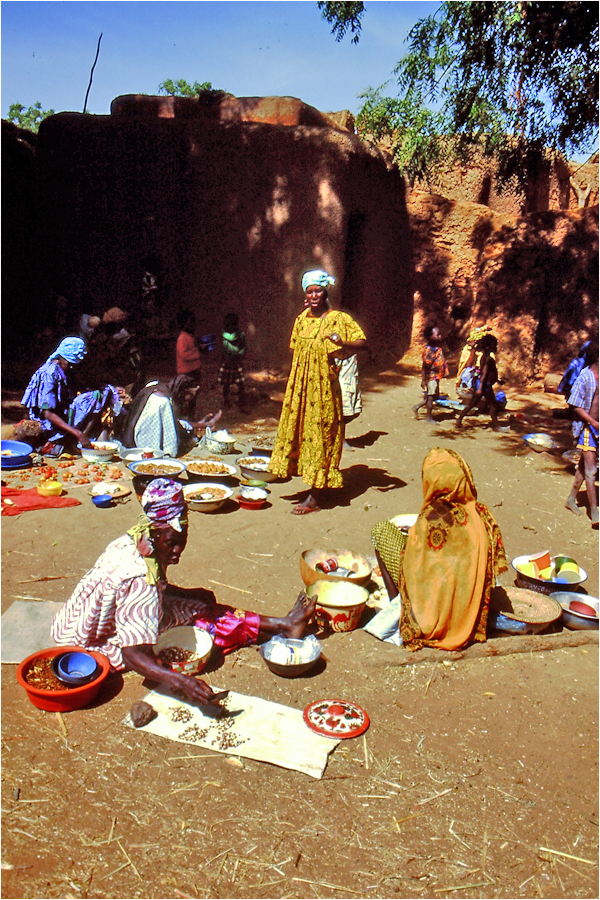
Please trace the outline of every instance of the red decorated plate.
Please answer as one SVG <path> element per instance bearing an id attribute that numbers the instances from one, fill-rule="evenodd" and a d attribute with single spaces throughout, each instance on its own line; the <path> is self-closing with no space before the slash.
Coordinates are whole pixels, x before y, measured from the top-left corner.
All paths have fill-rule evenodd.
<path id="1" fill-rule="evenodd" d="M 304 721 L 310 729 L 325 736 L 338 739 L 357 737 L 368 729 L 370 722 L 368 714 L 354 702 L 334 699 L 317 701 L 307 706 L 303 713 Z"/>

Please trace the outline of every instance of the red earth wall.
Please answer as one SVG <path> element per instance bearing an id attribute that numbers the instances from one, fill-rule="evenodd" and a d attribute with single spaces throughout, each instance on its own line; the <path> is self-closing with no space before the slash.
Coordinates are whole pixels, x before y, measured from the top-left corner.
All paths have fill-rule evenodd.
<path id="1" fill-rule="evenodd" d="M 321 113 L 293 98 L 235 98 L 212 94 L 202 102 L 172 97 L 117 97 L 111 116 L 56 115 L 42 122 L 36 149 L 20 147 L 18 130 L 3 127 L 4 180 L 3 217 L 5 236 L 3 273 L 6 348 L 7 315 L 13 326 L 9 349 L 15 346 L 14 333 L 34 334 L 53 282 L 67 296 L 92 295 L 100 311 L 115 305 L 128 309 L 140 328 L 140 259 L 153 253 L 161 260 L 165 333 L 173 327 L 177 310 L 186 306 L 196 310 L 199 334 L 219 331 L 224 310 L 237 310 L 250 342 L 249 365 L 286 365 L 291 324 L 302 307 L 301 274 L 308 268 L 323 267 L 337 276 L 330 294 L 332 304 L 349 310 L 366 329 L 376 364 L 382 367 L 399 358 L 418 361 L 422 325 L 437 322 L 445 333 L 450 351 L 458 351 L 471 326 L 490 319 L 497 324 L 505 373 L 522 381 L 548 370 L 559 371 L 588 333 L 597 329 L 598 208 L 520 216 L 511 210 L 418 190 L 410 191 L 386 154 L 352 134 L 348 117 Z"/>

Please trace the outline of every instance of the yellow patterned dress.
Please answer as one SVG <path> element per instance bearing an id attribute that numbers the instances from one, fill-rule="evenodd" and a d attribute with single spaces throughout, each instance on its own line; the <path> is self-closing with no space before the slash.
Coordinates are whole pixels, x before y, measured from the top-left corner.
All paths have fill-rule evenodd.
<path id="1" fill-rule="evenodd" d="M 304 310 L 295 321 L 290 342 L 293 358 L 280 419 L 277 437 L 269 469 L 278 476 L 300 475 L 306 484 L 315 488 L 340 488 L 344 482 L 339 467 L 343 441 L 343 422 L 342 399 L 335 356 L 340 350 L 324 336 L 337 332 L 343 341 L 352 342 L 365 339 L 365 334 L 351 316 L 338 310 L 330 310 L 321 318 L 309 316 L 309 310 Z"/>

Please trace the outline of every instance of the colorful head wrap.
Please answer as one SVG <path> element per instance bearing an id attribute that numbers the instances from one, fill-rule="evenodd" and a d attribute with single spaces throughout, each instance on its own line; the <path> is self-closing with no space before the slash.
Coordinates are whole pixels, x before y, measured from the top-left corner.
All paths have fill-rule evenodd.
<path id="1" fill-rule="evenodd" d="M 305 292 L 310 285 L 317 285 L 326 288 L 330 285 L 335 284 L 335 278 L 322 270 L 313 270 L 305 273 L 302 278 L 302 288 Z"/>
<path id="2" fill-rule="evenodd" d="M 87 352 L 85 343 L 81 338 L 75 337 L 67 337 L 61 341 L 57 348 L 48 358 L 47 363 L 48 363 L 60 356 L 68 362 L 74 364 L 82 362 L 85 357 Z"/>
<path id="3" fill-rule="evenodd" d="M 143 494 L 141 502 L 143 512 L 153 527 L 168 525 L 177 531 L 182 532 L 182 526 L 187 523 L 186 514 L 186 506 L 181 485 L 171 480 L 164 478 L 156 478 L 149 483 Z"/>

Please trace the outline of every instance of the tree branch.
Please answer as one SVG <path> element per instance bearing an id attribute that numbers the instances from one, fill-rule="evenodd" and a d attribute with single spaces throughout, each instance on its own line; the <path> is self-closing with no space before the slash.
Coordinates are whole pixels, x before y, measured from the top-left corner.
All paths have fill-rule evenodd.
<path id="1" fill-rule="evenodd" d="M 89 82 L 85 97 L 84 104 L 83 113 L 86 114 L 87 104 L 88 98 L 92 83 L 94 70 L 98 59 L 100 49 L 100 45 L 103 34 L 101 33 L 98 41 L 96 54 L 94 62 L 91 69 Z"/>

